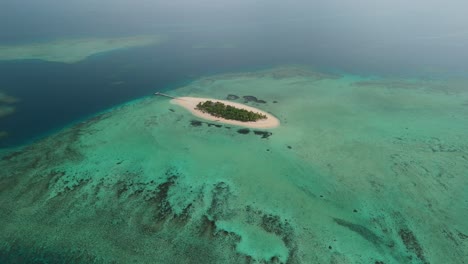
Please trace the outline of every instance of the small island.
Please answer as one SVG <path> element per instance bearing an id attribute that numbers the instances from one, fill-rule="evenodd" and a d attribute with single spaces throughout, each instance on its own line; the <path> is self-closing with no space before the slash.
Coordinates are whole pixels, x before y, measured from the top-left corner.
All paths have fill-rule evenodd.
<path id="1" fill-rule="evenodd" d="M 280 123 L 279 120 L 271 114 L 253 107 L 242 104 L 229 101 L 208 98 L 186 97 L 172 97 L 171 103 L 181 106 L 190 111 L 194 115 L 203 119 L 237 126 L 253 128 L 262 128 L 262 129 L 279 127 Z"/>
<path id="2" fill-rule="evenodd" d="M 267 119 L 267 116 L 264 114 L 234 107 L 235 106 L 227 105 L 221 102 L 214 102 L 209 100 L 207 101 L 198 103 L 196 109 L 202 111 L 202 112 L 211 114 L 212 116 L 219 117 L 230 120 L 235 120 L 245 122 L 252 122 L 262 119 Z"/>

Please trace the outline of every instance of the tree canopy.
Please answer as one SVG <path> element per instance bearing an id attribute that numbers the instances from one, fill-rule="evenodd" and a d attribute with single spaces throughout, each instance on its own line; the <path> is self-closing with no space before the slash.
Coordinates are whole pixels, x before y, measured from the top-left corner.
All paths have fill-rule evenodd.
<path id="1" fill-rule="evenodd" d="M 267 117 L 266 115 L 243 109 L 240 109 L 220 102 L 204 101 L 206 102 L 201 102 L 197 105 L 196 109 L 209 114 L 213 116 L 231 120 L 235 120 L 245 122 L 252 121 L 256 121 L 262 119 L 266 119 Z"/>

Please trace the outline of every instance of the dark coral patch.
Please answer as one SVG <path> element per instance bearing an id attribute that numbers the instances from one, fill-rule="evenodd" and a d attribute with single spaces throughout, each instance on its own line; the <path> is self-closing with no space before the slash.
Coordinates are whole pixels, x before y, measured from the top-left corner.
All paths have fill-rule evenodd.
<path id="1" fill-rule="evenodd" d="M 260 135 L 262 139 L 263 138 L 267 138 L 271 136 L 272 134 L 272 132 L 264 131 L 262 131 L 254 130 L 254 134 L 256 135 Z"/>
<path id="2" fill-rule="evenodd" d="M 266 103 L 266 101 L 256 98 L 258 97 L 248 95 L 247 96 L 243 96 L 243 100 L 244 99 L 246 103 L 251 102 L 260 103 L 264 103 L 262 104 Z"/>
<path id="3" fill-rule="evenodd" d="M 399 235 L 405 246 L 408 250 L 414 252 L 419 259 L 424 263 L 428 263 L 425 259 L 424 253 L 423 250 L 414 234 L 411 230 L 405 228 L 399 230 Z"/>
<path id="4" fill-rule="evenodd" d="M 229 94 L 226 98 L 228 100 L 236 100 L 240 97 L 238 96 L 233 94 Z"/>
<path id="5" fill-rule="evenodd" d="M 191 120 L 190 122 L 192 126 L 197 127 L 201 126 L 202 124 L 202 122 L 200 121 L 195 120 Z"/>
<path id="6" fill-rule="evenodd" d="M 345 220 L 336 218 L 332 219 L 339 225 L 345 227 L 354 232 L 360 235 L 360 236 L 376 245 L 380 244 L 382 242 L 380 237 L 378 236 L 373 232 L 369 229 L 361 225 L 349 222 Z"/>
<path id="7" fill-rule="evenodd" d="M 210 123 L 208 123 L 206 124 L 210 127 L 214 126 L 218 128 L 221 128 L 222 126 L 222 125 Z"/>
<path id="8" fill-rule="evenodd" d="M 468 239 L 468 235 L 465 234 L 459 231 L 458 230 L 458 235 L 460 238 L 461 239 Z"/>
<path id="9" fill-rule="evenodd" d="M 240 134 L 249 134 L 250 133 L 250 129 L 239 129 L 236 131 Z"/>

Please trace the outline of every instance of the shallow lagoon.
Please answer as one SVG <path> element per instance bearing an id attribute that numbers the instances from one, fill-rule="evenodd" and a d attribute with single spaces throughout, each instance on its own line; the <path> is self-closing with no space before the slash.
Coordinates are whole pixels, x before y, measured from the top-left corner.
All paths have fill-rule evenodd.
<path id="1" fill-rule="evenodd" d="M 45 261 L 143 263 L 344 263 L 463 263 L 467 256 L 468 228 L 466 221 L 468 214 L 467 172 L 468 166 L 468 92 L 461 81 L 369 78 L 346 74 L 338 75 L 322 74 L 304 67 L 288 66 L 260 71 L 209 76 L 172 91 L 174 96 L 191 96 L 224 99 L 230 94 L 241 96 L 251 95 L 263 100 L 266 104 L 246 103 L 276 115 L 283 125 L 268 131 L 273 134 L 266 138 L 254 133 L 240 133 L 235 126 L 215 126 L 208 122 L 197 123 L 190 113 L 159 97 L 150 97 L 132 102 L 97 116 L 2 157 L 0 180 L 0 249 L 2 262 L 42 257 Z"/>

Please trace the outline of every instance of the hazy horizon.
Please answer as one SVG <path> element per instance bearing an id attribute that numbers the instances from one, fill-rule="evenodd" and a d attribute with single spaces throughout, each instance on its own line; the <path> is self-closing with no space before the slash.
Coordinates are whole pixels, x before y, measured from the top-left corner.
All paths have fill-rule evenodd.
<path id="1" fill-rule="evenodd" d="M 413 1 L 409 3 L 405 1 L 371 1 L 365 0 L 348 2 L 336 1 L 215 1 L 211 0 L 197 1 L 153 1 L 149 0 L 129 1 L 64 1 L 49 0 L 45 1 L 10 1 L 0 3 L 0 43 L 32 41 L 38 39 L 44 39 L 73 36 L 159 34 L 195 36 L 201 36 L 208 41 L 217 41 L 234 37 L 263 44 L 278 52 L 288 52 L 288 49 L 299 49 L 306 58 L 327 54 L 332 60 L 347 62 L 359 61 L 366 68 L 380 67 L 384 64 L 400 67 L 410 66 L 412 68 L 448 72 L 468 69 L 464 62 L 468 60 L 468 19 L 465 15 L 468 4 L 461 1 Z"/>

